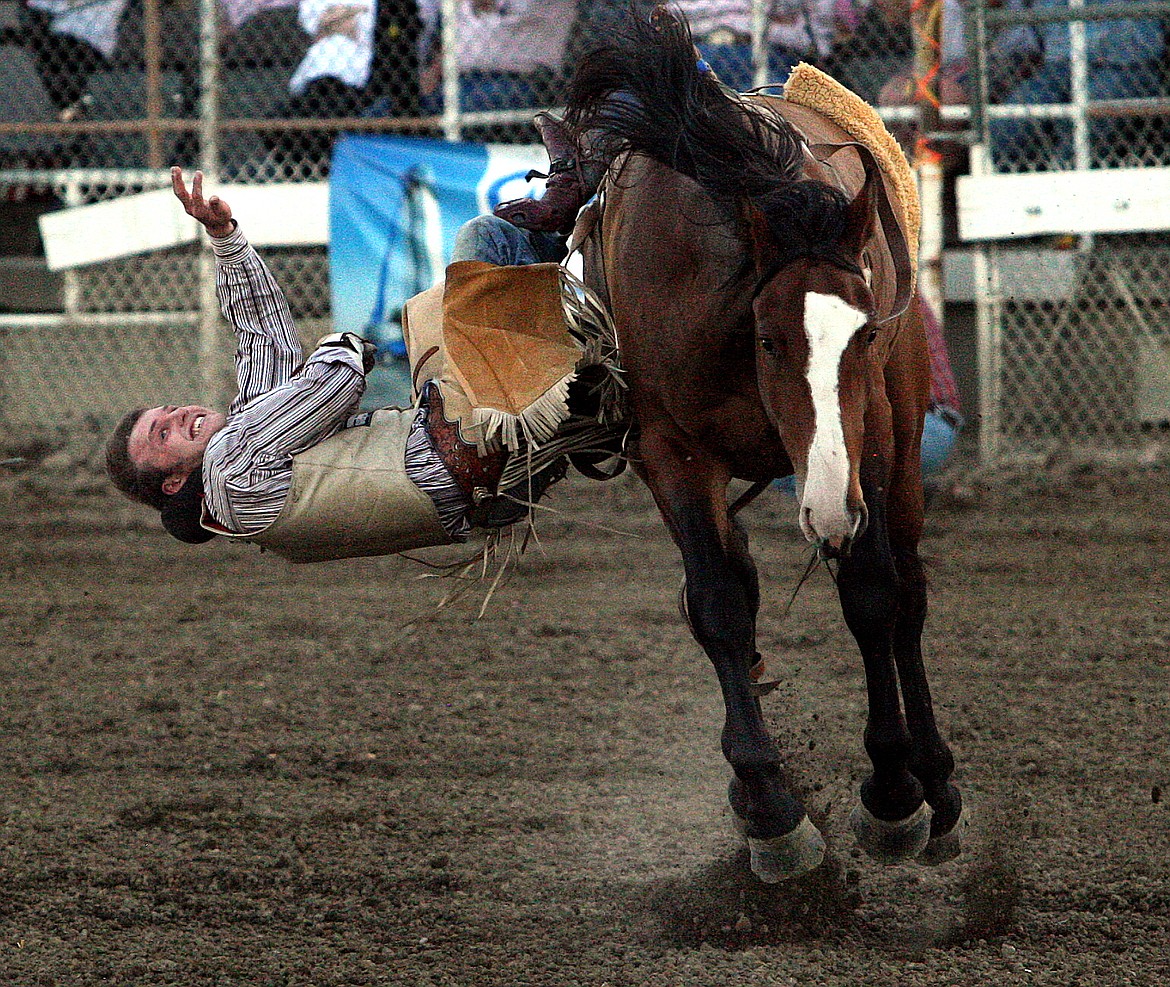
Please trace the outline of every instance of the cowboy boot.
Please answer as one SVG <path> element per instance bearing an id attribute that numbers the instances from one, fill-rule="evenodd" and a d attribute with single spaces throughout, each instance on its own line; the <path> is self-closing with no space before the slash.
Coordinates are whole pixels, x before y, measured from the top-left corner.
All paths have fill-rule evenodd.
<path id="1" fill-rule="evenodd" d="M 600 163 L 582 155 L 580 146 L 572 131 L 564 121 L 546 112 L 539 112 L 533 119 L 550 157 L 550 168 L 544 196 L 538 200 L 524 197 L 499 204 L 493 212 L 496 216 L 524 229 L 541 232 L 571 232 L 579 209 L 596 190 L 604 169 Z M 526 177 L 530 179 L 540 173 L 531 170 Z"/>
<path id="2" fill-rule="evenodd" d="M 501 449 L 480 456 L 475 445 L 465 442 L 460 435 L 457 421 L 447 419 L 441 390 L 435 381 L 431 380 L 424 385 L 421 402 L 427 409 L 425 431 L 436 453 L 468 503 L 469 508 L 474 508 L 498 496 L 498 485 L 508 457 L 508 451 Z"/>

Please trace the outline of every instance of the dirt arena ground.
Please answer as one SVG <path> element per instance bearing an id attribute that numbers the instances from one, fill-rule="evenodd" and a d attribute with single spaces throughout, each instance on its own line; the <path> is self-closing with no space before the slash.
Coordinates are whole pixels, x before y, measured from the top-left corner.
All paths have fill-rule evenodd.
<path id="1" fill-rule="evenodd" d="M 934 584 L 927 647 L 938 710 L 959 762 L 958 779 L 974 813 L 969 853 L 942 868 L 874 865 L 856 851 L 846 821 L 866 766 L 861 744 L 865 697 L 859 660 L 823 570 L 807 583 L 788 616 L 783 611 L 806 560 L 789 501 L 770 494 L 744 512 L 766 582 L 760 645 L 782 685 L 764 703 L 831 851 L 825 866 L 791 886 L 764 886 L 751 877 L 724 808 L 728 772 L 717 750 L 721 710 L 714 676 L 674 610 L 681 566 L 643 489 L 624 478 L 602 486 L 576 477 L 557 489 L 532 546 L 476 619 L 485 586 L 428 620 L 450 585 L 399 558 L 294 567 L 242 545 L 181 546 L 97 481 L 63 484 L 37 470 L 1 470 L 3 623 L 0 635 L 0 985 L 123 985 L 406 985 L 651 987 L 753 985 L 1158 985 L 1170 980 L 1170 474 L 1158 469 L 1111 474 L 1087 469 L 972 488 L 935 504 L 924 543 Z"/>

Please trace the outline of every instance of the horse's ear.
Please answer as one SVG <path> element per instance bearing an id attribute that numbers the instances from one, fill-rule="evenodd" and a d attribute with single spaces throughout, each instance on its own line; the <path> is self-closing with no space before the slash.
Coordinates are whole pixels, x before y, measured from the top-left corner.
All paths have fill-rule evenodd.
<path id="1" fill-rule="evenodd" d="M 865 162 L 865 180 L 855 199 L 847 206 L 844 235 L 842 237 L 842 245 L 851 256 L 859 256 L 874 232 L 876 220 L 878 196 L 884 192 L 881 186 L 882 179 L 879 171 L 875 165 Z"/>
<path id="2" fill-rule="evenodd" d="M 756 271 L 759 276 L 770 270 L 779 253 L 774 236 L 765 213 L 754 204 L 748 201 L 745 207 L 747 223 L 749 227 Z"/>

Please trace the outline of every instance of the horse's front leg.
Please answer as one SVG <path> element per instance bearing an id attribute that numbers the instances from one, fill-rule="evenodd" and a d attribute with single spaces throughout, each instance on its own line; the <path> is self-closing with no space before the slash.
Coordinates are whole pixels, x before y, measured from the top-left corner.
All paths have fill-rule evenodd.
<path id="1" fill-rule="evenodd" d="M 777 746 L 767 732 L 758 700 L 752 692 L 750 670 L 756 660 L 755 623 L 759 600 L 755 566 L 748 553 L 746 535 L 729 515 L 726 494 L 728 474 L 721 465 L 677 452 L 667 444 L 642 437 L 643 473 L 683 558 L 686 580 L 686 602 L 692 632 L 714 665 L 726 709 L 721 748 L 734 773 L 729 792 L 730 805 L 749 844 L 752 871 L 764 881 L 774 882 L 792 878 L 817 866 L 823 858 L 826 844 L 800 803 L 784 786 Z"/>
<path id="2" fill-rule="evenodd" d="M 888 537 L 884 488 L 863 481 L 864 496 L 870 511 L 867 530 L 852 546 L 848 556 L 841 559 L 836 581 L 845 620 L 859 647 L 865 668 L 869 712 L 863 740 L 874 770 L 861 786 L 861 804 L 850 820 L 859 843 L 870 856 L 887 863 L 914 858 L 924 851 L 930 836 L 931 811 L 924 801 L 923 786 L 911 769 L 914 747 L 910 728 L 902 712 L 894 646 L 900 603 L 900 585 Z"/>
<path id="3" fill-rule="evenodd" d="M 961 793 L 949 780 L 954 770 L 954 758 L 937 727 L 921 646 L 926 609 L 925 578 L 917 551 L 895 551 L 902 598 L 894 637 L 894 653 L 905 707 L 907 723 L 913 742 L 910 770 L 922 783 L 925 799 L 932 809 L 930 840 L 918 859 L 924 863 L 937 865 L 960 855 L 966 822 Z"/>
<path id="4" fill-rule="evenodd" d="M 938 730 L 922 652 L 921 641 L 927 610 L 926 578 L 917 548 L 922 526 L 922 498 L 917 473 L 893 476 L 890 489 L 889 539 L 898 575 L 899 601 L 893 648 L 913 751 L 909 768 L 922 784 L 926 801 L 932 809 L 930 841 L 919 858 L 922 863 L 935 864 L 952 859 L 961 852 L 966 821 L 960 792 L 950 781 L 955 765 L 952 753 Z"/>

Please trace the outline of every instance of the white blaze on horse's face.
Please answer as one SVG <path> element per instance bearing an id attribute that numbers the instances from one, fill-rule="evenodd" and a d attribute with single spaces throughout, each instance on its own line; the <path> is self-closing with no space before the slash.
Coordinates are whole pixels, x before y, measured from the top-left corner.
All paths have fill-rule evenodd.
<path id="1" fill-rule="evenodd" d="M 866 314 L 835 295 L 807 292 L 805 296 L 804 326 L 808 341 L 809 355 L 806 376 L 813 406 L 814 422 L 801 498 L 800 525 L 808 541 L 838 548 L 856 535 L 864 516 L 862 512 L 849 506 L 850 466 L 844 432 L 839 394 L 839 378 L 841 362 L 849 343 L 867 320 Z"/>

